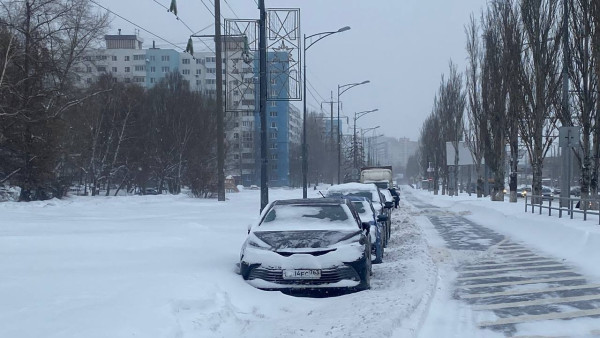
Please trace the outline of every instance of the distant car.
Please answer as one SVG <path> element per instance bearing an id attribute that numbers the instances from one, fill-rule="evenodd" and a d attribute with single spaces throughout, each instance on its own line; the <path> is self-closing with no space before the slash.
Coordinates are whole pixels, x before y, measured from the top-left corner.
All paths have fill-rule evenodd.
<path id="1" fill-rule="evenodd" d="M 371 244 L 369 234 L 370 223 L 366 222 L 362 223 L 358 214 L 348 199 L 332 198 L 277 200 L 268 205 L 263 212 L 260 221 L 249 229 L 248 236 L 241 249 L 240 262 L 240 274 L 250 285 L 267 290 L 291 290 L 336 289 L 362 290 L 370 288 L 371 264 Z"/>
<path id="2" fill-rule="evenodd" d="M 531 187 L 525 186 L 520 186 L 522 187 L 518 187 L 516 191 L 517 193 L 517 197 L 526 197 L 527 195 L 531 195 Z"/>
<path id="3" fill-rule="evenodd" d="M 250 185 L 249 189 L 252 190 L 259 190 L 259 187 L 256 185 Z"/>
<path id="4" fill-rule="evenodd" d="M 372 247 L 372 263 L 378 264 L 382 262 L 384 253 L 383 237 L 383 233 L 385 230 L 385 223 L 387 216 L 383 215 L 377 216 L 376 212 L 371 202 L 366 197 L 347 197 L 351 202 L 358 213 L 362 222 L 370 222 L 370 235 Z"/>
<path id="5" fill-rule="evenodd" d="M 581 196 L 581 187 L 579 186 L 572 186 L 570 190 L 570 194 L 577 197 Z"/>
<path id="6" fill-rule="evenodd" d="M 159 195 L 159 191 L 157 189 L 153 188 L 145 188 L 144 191 L 144 195 Z"/>
<path id="7" fill-rule="evenodd" d="M 541 190 L 542 199 L 545 200 L 553 200 L 554 195 L 553 190 L 549 187 L 543 186 Z"/>

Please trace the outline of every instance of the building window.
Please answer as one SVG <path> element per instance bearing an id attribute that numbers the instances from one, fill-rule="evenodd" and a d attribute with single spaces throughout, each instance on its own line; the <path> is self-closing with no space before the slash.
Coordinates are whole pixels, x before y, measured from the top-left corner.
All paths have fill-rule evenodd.
<path id="1" fill-rule="evenodd" d="M 130 61 L 130 56 L 124 56 L 124 61 Z"/>
<path id="2" fill-rule="evenodd" d="M 150 56 L 149 59 L 151 61 L 155 61 L 155 56 L 153 55 L 154 56 Z"/>
<path id="3" fill-rule="evenodd" d="M 278 115 L 277 111 L 270 111 L 270 116 L 273 117 L 277 117 Z"/>
<path id="4" fill-rule="evenodd" d="M 88 66 L 86 70 L 87 70 L 87 73 L 91 73 L 92 72 L 92 68 Z"/>
<path id="5" fill-rule="evenodd" d="M 130 72 L 130 67 L 125 67 L 125 72 Z"/>
<path id="6" fill-rule="evenodd" d="M 201 86 L 201 82 L 203 81 L 200 80 L 196 80 L 196 84 L 197 86 Z"/>
<path id="7" fill-rule="evenodd" d="M 150 83 L 155 83 L 155 78 L 150 78 Z"/>
<path id="8" fill-rule="evenodd" d="M 278 169 L 277 163 L 273 163 L 271 166 L 271 169 L 276 170 Z M 277 178 L 273 177 L 271 178 L 275 179 Z"/>
<path id="9" fill-rule="evenodd" d="M 205 58 L 206 62 L 210 62 L 215 63 L 216 61 L 216 57 L 207 57 Z"/>
<path id="10" fill-rule="evenodd" d="M 277 95 L 277 91 L 275 90 L 271 90 L 271 95 L 272 97 L 276 97 Z"/>
<path id="11" fill-rule="evenodd" d="M 138 55 L 134 55 L 133 58 L 134 61 L 144 60 L 145 56 L 144 54 L 136 54 Z"/>
<path id="12" fill-rule="evenodd" d="M 236 161 L 237 160 L 240 158 L 239 154 L 234 154 L 233 157 Z"/>
<path id="13" fill-rule="evenodd" d="M 237 143 L 236 142 L 233 146 L 234 150 L 239 150 L 239 144 Z"/>
<path id="14" fill-rule="evenodd" d="M 182 59 L 182 64 L 190 64 L 190 59 Z"/>
<path id="15" fill-rule="evenodd" d="M 196 64 L 204 64 L 204 59 L 196 59 Z"/>
<path id="16" fill-rule="evenodd" d="M 210 74 L 214 74 L 216 73 L 216 69 L 214 68 L 207 68 L 206 72 Z"/>
<path id="17" fill-rule="evenodd" d="M 112 67 L 112 72 L 116 73 L 117 71 L 117 67 Z"/>
<path id="18" fill-rule="evenodd" d="M 155 66 L 151 66 L 150 68 L 150 72 L 154 73 L 155 71 L 156 73 L 156 69 Z"/>
<path id="19" fill-rule="evenodd" d="M 242 121 L 242 126 L 245 127 L 253 127 L 253 122 L 251 121 Z"/>
<path id="20" fill-rule="evenodd" d="M 98 66 L 97 69 L 98 72 L 106 72 L 106 67 L 104 66 Z"/>
<path id="21" fill-rule="evenodd" d="M 182 72 L 183 75 L 188 75 L 190 74 L 190 70 L 188 69 L 183 69 Z"/>
<path id="22" fill-rule="evenodd" d="M 200 75 L 202 73 L 201 69 L 196 69 L 196 75 Z"/>
<path id="23" fill-rule="evenodd" d="M 161 71 L 164 73 L 168 73 L 170 71 L 170 67 L 166 66 L 162 66 L 164 67 L 161 67 Z"/>
<path id="24" fill-rule="evenodd" d="M 276 122 L 271 122 L 271 128 L 277 128 L 277 126 Z"/>
<path id="25" fill-rule="evenodd" d="M 272 154 L 270 156 L 271 161 L 272 160 L 277 160 L 278 158 L 278 154 L 276 153 Z"/>
<path id="26" fill-rule="evenodd" d="M 271 107 L 276 107 L 277 105 L 276 101 L 271 101 Z"/>
<path id="27" fill-rule="evenodd" d="M 125 84 L 126 83 L 130 83 L 131 81 L 131 79 L 127 77 L 125 78 L 124 79 Z"/>
<path id="28" fill-rule="evenodd" d="M 206 84 L 210 84 L 212 85 L 216 84 L 216 80 L 214 79 L 206 79 L 205 82 Z"/>
<path id="29" fill-rule="evenodd" d="M 276 85 L 276 78 L 275 80 L 274 78 L 270 80 L 270 83 L 274 85 L 275 83 Z"/>
<path id="30" fill-rule="evenodd" d="M 253 154 L 251 153 L 242 153 L 242 158 L 245 159 L 251 159 L 253 158 Z"/>
<path id="31" fill-rule="evenodd" d="M 112 56 L 112 61 L 117 61 L 117 56 Z"/>
<path id="32" fill-rule="evenodd" d="M 145 71 L 145 66 L 141 65 L 137 65 L 136 67 L 135 65 L 135 71 Z"/>
<path id="33" fill-rule="evenodd" d="M 277 143 L 271 143 L 270 148 L 271 149 L 277 149 Z"/>
<path id="34" fill-rule="evenodd" d="M 239 139 L 239 133 L 234 133 L 233 138 L 235 139 Z"/>
<path id="35" fill-rule="evenodd" d="M 145 77 L 136 76 L 135 78 L 134 76 L 134 82 L 137 83 L 144 83 L 145 81 Z"/>
<path id="36" fill-rule="evenodd" d="M 270 134 L 270 138 L 273 139 L 277 139 L 277 134 L 278 136 L 277 132 L 271 132 Z"/>
<path id="37" fill-rule="evenodd" d="M 162 55 L 161 57 L 161 61 L 166 62 L 166 61 L 170 61 L 170 56 L 168 55 Z"/>

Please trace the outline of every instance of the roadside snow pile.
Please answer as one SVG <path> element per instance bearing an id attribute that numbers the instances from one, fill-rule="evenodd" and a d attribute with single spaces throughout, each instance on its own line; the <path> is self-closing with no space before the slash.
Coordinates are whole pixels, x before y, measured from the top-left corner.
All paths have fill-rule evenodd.
<path id="1" fill-rule="evenodd" d="M 226 202 L 168 195 L 115 197 L 83 197 L 28 203 L 0 202 L 0 319 L 0 337 L 20 338 L 25 337 L 252 337 L 343 337 L 406 336 L 420 325 L 436 281 L 436 268 L 430 256 L 425 238 L 408 210 L 399 209 L 395 211 L 391 241 L 382 264 L 374 266 L 372 290 L 328 298 L 303 298 L 255 289 L 234 272 L 241 246 L 246 237 L 248 225 L 258 219 L 260 191 L 246 190 L 235 194 L 228 194 Z M 301 190 L 271 189 L 269 199 L 300 198 Z M 318 191 L 309 191 L 310 197 L 318 197 Z"/>
<path id="2" fill-rule="evenodd" d="M 503 235 L 508 236 L 514 241 L 520 241 L 525 242 L 544 252 L 568 261 L 568 263 L 577 266 L 583 273 L 600 280 L 600 271 L 597 263 L 600 259 L 600 227 L 596 216 L 592 216 L 585 222 L 581 214 L 575 214 L 572 221 L 565 212 L 562 218 L 558 218 L 558 211 L 554 210 L 552 216 L 548 216 L 548 209 L 543 209 L 542 215 L 538 215 L 538 208 L 533 215 L 530 208 L 525 212 L 524 199 L 519 199 L 517 203 L 509 203 L 508 198 L 503 202 L 493 202 L 486 198 L 477 198 L 476 195 L 444 196 L 440 195 L 434 196 L 431 192 L 404 187 L 405 191 L 410 189 L 410 193 L 421 200 L 440 207 L 449 208 L 457 213 L 461 213 L 468 219 L 492 229 Z"/>

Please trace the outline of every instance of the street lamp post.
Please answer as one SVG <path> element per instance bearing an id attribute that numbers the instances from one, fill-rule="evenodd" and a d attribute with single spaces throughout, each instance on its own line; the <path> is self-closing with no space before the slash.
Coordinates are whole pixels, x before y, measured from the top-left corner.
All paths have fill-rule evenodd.
<path id="1" fill-rule="evenodd" d="M 342 85 L 338 85 L 337 98 L 337 147 L 338 157 L 337 183 L 340 184 L 341 182 L 341 140 L 342 134 L 341 136 L 340 119 L 340 96 L 348 90 L 354 87 L 361 85 L 370 83 L 369 79 L 359 83 L 353 83 Z M 346 88 L 344 90 L 340 91 L 342 88 Z"/>
<path id="2" fill-rule="evenodd" d="M 306 94 L 307 90 L 306 83 L 306 51 L 312 46 L 319 41 L 331 35 L 349 30 L 350 30 L 350 26 L 346 26 L 341 28 L 336 31 L 328 32 L 324 32 L 313 34 L 309 36 L 304 35 L 303 40 L 304 45 L 303 50 L 304 67 L 303 70 L 303 128 L 302 151 L 302 162 L 303 184 L 303 198 L 306 199 L 307 197 L 307 171 L 308 173 L 307 144 L 306 134 L 307 130 L 306 126 L 307 120 L 307 99 Z M 306 44 L 306 40 L 316 36 L 320 36 L 316 40 L 307 45 Z"/>
<path id="3" fill-rule="evenodd" d="M 359 118 L 364 116 L 370 113 L 378 111 L 378 109 L 375 109 L 366 111 L 359 112 L 355 112 L 354 116 L 353 125 L 354 123 L 353 130 L 353 167 L 358 170 L 357 165 L 357 154 L 356 127 L 356 122 Z"/>

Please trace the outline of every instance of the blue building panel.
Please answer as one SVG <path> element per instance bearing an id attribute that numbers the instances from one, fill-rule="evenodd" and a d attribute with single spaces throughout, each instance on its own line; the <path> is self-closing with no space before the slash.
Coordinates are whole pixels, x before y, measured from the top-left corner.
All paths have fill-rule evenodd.
<path id="1" fill-rule="evenodd" d="M 174 72 L 178 72 L 180 55 L 177 51 L 170 49 L 162 49 L 155 48 L 146 50 L 146 88 L 152 88 L 169 73 Z"/>
<path id="2" fill-rule="evenodd" d="M 269 92 L 266 111 L 267 117 L 267 141 L 269 169 L 269 185 L 275 187 L 290 186 L 290 169 L 289 164 L 290 144 L 288 114 L 289 116 L 288 87 L 289 83 L 287 76 L 271 76 L 266 88 Z M 284 52 L 269 52 L 267 56 L 269 62 L 267 62 L 267 72 L 274 74 L 280 74 L 288 71 L 288 63 L 281 60 L 287 60 L 288 54 Z M 259 98 L 258 94 L 259 90 L 256 90 L 256 97 L 255 124 L 257 132 L 256 149 L 260 149 L 260 131 Z M 256 157 L 256 171 L 258 174 L 256 185 L 260 182 L 260 174 L 261 164 L 260 153 L 258 150 L 255 155 Z M 258 60 L 255 60 L 254 70 L 257 77 L 258 75 Z"/>

